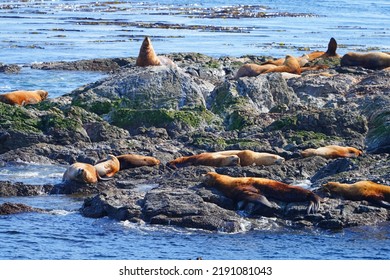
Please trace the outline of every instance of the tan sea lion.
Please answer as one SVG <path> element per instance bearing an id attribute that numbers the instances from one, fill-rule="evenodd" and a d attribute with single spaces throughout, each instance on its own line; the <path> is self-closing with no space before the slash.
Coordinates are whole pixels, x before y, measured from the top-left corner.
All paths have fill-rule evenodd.
<path id="1" fill-rule="evenodd" d="M 21 91 L 16 91 L 10 92 L 3 94 L 0 95 L 0 102 L 1 102 L 12 105 L 18 105 L 22 106 L 30 104 L 35 104 L 40 102 L 46 99 L 48 95 L 48 92 L 43 90 L 37 90 L 31 91 L 19 90 Z"/>
<path id="2" fill-rule="evenodd" d="M 362 151 L 359 150 L 353 147 L 347 147 L 335 145 L 328 145 L 330 146 L 326 146 L 315 149 L 311 149 L 311 148 L 305 150 L 300 153 L 304 157 L 317 156 L 321 156 L 321 157 L 333 159 L 333 158 L 346 157 L 355 158 L 361 155 L 362 155 Z"/>
<path id="3" fill-rule="evenodd" d="M 277 66 L 269 69 L 263 72 L 263 73 L 280 72 L 286 72 L 294 74 L 301 74 L 301 67 L 299 62 L 298 59 L 290 55 L 287 55 L 283 64 L 284 65 Z"/>
<path id="4" fill-rule="evenodd" d="M 247 63 L 249 64 L 245 64 L 239 68 L 234 78 L 237 79 L 241 77 L 254 77 L 259 75 L 263 73 L 268 70 L 276 67 L 276 65 L 270 64 L 259 65 L 252 63 Z"/>
<path id="5" fill-rule="evenodd" d="M 132 154 L 126 154 L 122 155 L 116 156 L 120 164 L 120 170 L 122 170 L 136 167 L 147 166 L 152 166 L 159 165 L 161 161 L 154 157 Z"/>
<path id="6" fill-rule="evenodd" d="M 97 162 L 94 166 L 98 173 L 100 177 L 111 177 L 115 175 L 120 169 L 120 163 L 118 159 L 113 155 L 108 155 L 106 159 Z"/>
<path id="7" fill-rule="evenodd" d="M 97 183 L 99 179 L 100 180 L 105 180 L 108 178 L 102 178 L 94 166 L 90 164 L 78 162 L 74 163 L 68 167 L 63 175 L 63 181 L 67 182 L 68 181 L 73 181 L 90 184 Z"/>
<path id="8" fill-rule="evenodd" d="M 313 212 L 313 213 L 317 212 L 320 206 L 321 198 L 311 191 L 298 186 L 293 186 L 277 181 L 263 178 L 251 177 L 233 177 L 219 174 L 215 172 L 208 172 L 204 178 L 204 182 L 207 186 L 214 187 L 221 191 L 228 197 L 239 202 L 241 200 L 263 204 L 268 207 L 272 207 L 272 204 L 267 200 L 269 198 L 286 202 L 303 202 L 308 201 L 309 205 L 307 209 L 307 213 Z"/>
<path id="9" fill-rule="evenodd" d="M 384 69 L 388 67 L 390 67 L 390 54 L 389 54 L 382 52 L 357 53 L 353 52 L 349 52 L 342 57 L 340 62 L 341 66 L 360 66 L 369 69 L 377 70 Z"/>
<path id="10" fill-rule="evenodd" d="M 227 150 L 225 151 L 215 152 L 216 154 L 225 155 L 237 155 L 240 159 L 240 165 L 243 166 L 248 166 L 253 165 L 260 166 L 264 166 L 276 164 L 280 164 L 284 163 L 285 159 L 282 157 L 278 155 L 269 153 L 257 152 L 250 150 Z"/>
<path id="11" fill-rule="evenodd" d="M 236 166 L 240 164 L 240 158 L 236 155 L 223 155 L 216 153 L 203 153 L 190 156 L 186 156 L 177 158 L 167 163 L 167 166 L 174 168 L 190 166 L 196 166 L 200 165 L 209 166 L 219 167 L 226 166 Z"/>
<path id="12" fill-rule="evenodd" d="M 374 182 L 370 181 L 359 181 L 352 184 L 343 183 L 335 182 L 329 182 L 324 184 L 323 188 L 328 191 L 332 194 L 340 196 L 345 199 L 358 201 L 365 200 L 378 205 L 385 207 L 390 208 L 390 186 L 378 184 Z"/>
<path id="13" fill-rule="evenodd" d="M 147 36 L 146 36 L 140 48 L 139 54 L 136 61 L 136 66 L 146 67 L 147 66 L 157 66 L 161 65 L 161 63 L 155 52 L 149 37 Z"/>

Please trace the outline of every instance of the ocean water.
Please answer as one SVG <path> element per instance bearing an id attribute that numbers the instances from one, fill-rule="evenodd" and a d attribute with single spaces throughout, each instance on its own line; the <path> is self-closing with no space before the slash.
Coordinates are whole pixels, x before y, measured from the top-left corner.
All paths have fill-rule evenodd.
<path id="1" fill-rule="evenodd" d="M 287 54 L 300 55 L 305 52 L 315 50 L 325 50 L 330 37 L 335 37 L 339 44 L 338 52 L 377 50 L 390 51 L 390 2 L 382 0 L 341 1 L 279 0 L 251 1 L 181 1 L 115 1 L 59 0 L 0 1 L 0 63 L 22 65 L 22 71 L 18 74 L 0 73 L 0 93 L 18 89 L 47 89 L 51 98 L 68 93 L 80 86 L 104 77 L 104 73 L 32 70 L 30 64 L 36 62 L 136 56 L 143 37 L 147 35 L 151 36 L 155 50 L 160 54 L 176 52 L 199 52 L 216 57 L 225 56 L 239 56 L 249 54 L 280 57 Z M 210 259 L 390 259 L 390 223 L 375 226 L 350 228 L 341 231 L 309 230 L 288 230 L 276 227 L 265 219 L 263 229 L 233 234 L 209 232 L 115 221 L 107 218 L 93 219 L 82 217 L 78 211 L 83 201 L 79 197 L 56 195 L 33 197 L 0 197 L 0 204 L 9 201 L 47 209 L 48 213 L 27 213 L 0 217 L 0 238 L 3 242 L 0 252 L 0 259 L 193 259 L 197 257 Z M 38 166 L 21 164 L 0 167 L 0 180 L 21 181 L 30 184 L 55 183 L 60 181 L 64 166 Z M 247 16 L 237 17 L 238 9 Z M 267 16 L 258 18 L 252 16 L 260 13 Z"/>

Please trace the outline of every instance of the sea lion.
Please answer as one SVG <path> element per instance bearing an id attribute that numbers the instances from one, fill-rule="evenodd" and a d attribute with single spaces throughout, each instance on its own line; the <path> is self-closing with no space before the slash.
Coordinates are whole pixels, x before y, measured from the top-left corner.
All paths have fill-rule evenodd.
<path id="1" fill-rule="evenodd" d="M 40 102 L 46 99 L 48 95 L 48 92 L 43 90 L 37 90 L 31 91 L 19 90 L 21 91 L 16 91 L 10 92 L 3 94 L 0 95 L 0 102 L 1 102 L 12 105 L 18 105 L 22 106 L 30 104 L 35 104 Z"/>
<path id="2" fill-rule="evenodd" d="M 370 181 L 359 181 L 352 184 L 343 183 L 337 182 L 329 182 L 323 185 L 324 190 L 329 191 L 331 194 L 343 197 L 345 199 L 358 201 L 365 200 L 383 207 L 390 208 L 390 186 L 378 184 L 374 182 Z"/>
<path id="3" fill-rule="evenodd" d="M 98 182 L 98 180 L 105 180 L 109 178 L 102 178 L 94 166 L 90 164 L 78 162 L 77 162 L 75 163 L 74 163 L 68 167 L 63 175 L 63 181 L 67 182 L 70 181 L 74 181 L 83 183 L 92 184 Z"/>
<path id="4" fill-rule="evenodd" d="M 382 52 L 357 53 L 353 52 L 349 52 L 342 57 L 340 62 L 341 66 L 360 66 L 369 69 L 377 70 L 386 69 L 384 68 L 390 67 L 390 54 L 389 54 Z"/>
<path id="5" fill-rule="evenodd" d="M 305 150 L 301 152 L 302 157 L 319 156 L 326 158 L 331 159 L 342 157 L 356 158 L 361 155 L 362 155 L 362 151 L 353 147 L 347 147 L 335 145 L 328 145 L 330 146 L 326 146 L 315 149 L 310 148 Z"/>
<path id="6" fill-rule="evenodd" d="M 329 42 L 328 45 L 326 52 L 320 51 L 315 51 L 311 53 L 307 54 L 309 62 L 310 61 L 312 61 L 318 58 L 333 57 L 338 57 L 340 56 L 336 53 L 337 47 L 337 41 L 332 37 Z"/>
<path id="7" fill-rule="evenodd" d="M 259 166 L 263 165 L 264 166 L 276 164 L 280 164 L 284 163 L 285 159 L 282 157 L 278 155 L 269 153 L 260 152 L 256 152 L 251 150 L 227 150 L 225 151 L 215 152 L 216 154 L 225 155 L 237 155 L 240 159 L 240 165 L 243 166 L 247 166 L 254 165 Z"/>
<path id="8" fill-rule="evenodd" d="M 279 66 L 273 67 L 263 72 L 263 73 L 280 72 L 286 72 L 300 75 L 301 73 L 301 67 L 299 62 L 298 59 L 290 55 L 287 55 L 283 64 Z"/>
<path id="9" fill-rule="evenodd" d="M 125 154 L 117 156 L 117 158 L 120 164 L 120 170 L 122 170 L 136 167 L 147 166 L 154 166 L 160 164 L 160 160 L 150 156 L 146 156 L 133 154 Z"/>
<path id="10" fill-rule="evenodd" d="M 108 155 L 106 159 L 102 160 L 97 162 L 94 166 L 98 173 L 100 177 L 111 177 L 115 175 L 120 169 L 120 163 L 118 159 L 113 155 Z"/>
<path id="11" fill-rule="evenodd" d="M 269 198 L 286 202 L 303 202 L 308 201 L 309 205 L 307 209 L 307 213 L 313 213 L 317 212 L 320 206 L 321 198 L 311 191 L 298 186 L 293 186 L 277 181 L 263 178 L 251 177 L 233 177 L 226 175 L 222 175 L 215 172 L 208 172 L 203 181 L 207 186 L 214 187 L 221 191 L 228 197 L 238 202 L 243 200 L 245 201 L 259 203 L 271 208 L 272 206 L 268 199 Z"/>
<path id="12" fill-rule="evenodd" d="M 149 37 L 147 36 L 146 36 L 140 48 L 139 54 L 136 61 L 136 66 L 146 67 L 147 66 L 157 66 L 161 65 L 161 63 L 155 52 Z"/>
<path id="13" fill-rule="evenodd" d="M 244 65 L 240 67 L 235 75 L 234 79 L 237 79 L 241 77 L 254 77 L 259 75 L 263 73 L 268 70 L 276 67 L 276 65 L 272 64 L 256 65 L 258 64 L 251 63 L 247 63 L 249 64 L 244 64 Z"/>
<path id="14" fill-rule="evenodd" d="M 177 158 L 167 163 L 167 166 L 174 168 L 190 166 L 196 166 L 200 165 L 209 166 L 219 167 L 226 166 L 236 166 L 240 164 L 240 158 L 236 155 L 224 155 L 216 153 L 211 153 L 213 152 L 207 153 L 203 153 L 190 156 L 185 156 Z"/>

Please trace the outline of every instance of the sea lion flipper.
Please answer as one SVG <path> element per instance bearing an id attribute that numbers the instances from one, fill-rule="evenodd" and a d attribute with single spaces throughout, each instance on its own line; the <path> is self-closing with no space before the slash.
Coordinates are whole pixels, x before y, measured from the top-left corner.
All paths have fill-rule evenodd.
<path id="1" fill-rule="evenodd" d="M 250 202 L 254 202 L 258 204 L 260 204 L 269 208 L 275 208 L 275 207 L 265 196 L 258 193 L 250 193 L 246 192 L 247 198 L 246 196 L 246 200 Z"/>

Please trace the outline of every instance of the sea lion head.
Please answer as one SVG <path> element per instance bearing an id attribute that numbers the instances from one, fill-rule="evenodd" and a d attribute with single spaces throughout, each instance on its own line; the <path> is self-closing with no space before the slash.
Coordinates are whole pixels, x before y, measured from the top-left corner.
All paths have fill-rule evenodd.
<path id="1" fill-rule="evenodd" d="M 208 172 L 208 173 L 204 175 L 202 182 L 207 185 L 210 186 L 214 186 L 216 181 L 216 175 L 218 175 L 218 173 L 214 172 Z"/>
<path id="2" fill-rule="evenodd" d="M 332 37 L 329 42 L 328 45 L 328 50 L 327 48 L 326 54 L 329 56 L 337 56 L 336 49 L 337 51 L 337 41 Z"/>
<path id="3" fill-rule="evenodd" d="M 37 90 L 37 93 L 40 95 L 41 99 L 41 100 L 45 100 L 48 96 L 48 92 L 44 90 Z"/>
<path id="4" fill-rule="evenodd" d="M 240 165 L 240 158 L 236 155 L 230 155 L 232 156 L 228 156 L 224 159 L 228 162 L 225 162 L 225 165 L 228 166 L 236 166 Z"/>
<path id="5" fill-rule="evenodd" d="M 340 188 L 340 183 L 338 182 L 331 182 L 333 181 L 326 183 L 322 186 L 325 191 L 332 193 L 337 193 Z"/>

